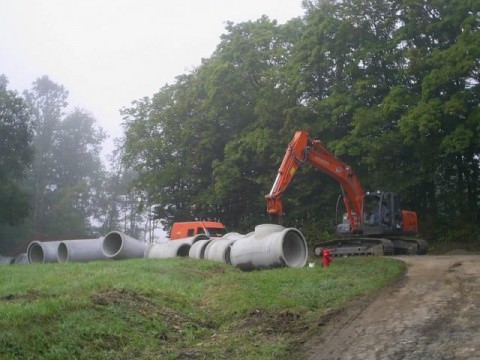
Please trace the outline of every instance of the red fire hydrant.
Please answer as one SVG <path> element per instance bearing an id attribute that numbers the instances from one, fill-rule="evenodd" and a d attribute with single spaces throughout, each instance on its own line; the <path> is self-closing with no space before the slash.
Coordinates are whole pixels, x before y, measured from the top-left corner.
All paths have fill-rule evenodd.
<path id="1" fill-rule="evenodd" d="M 331 252 L 331 250 L 325 249 L 323 249 L 322 254 L 323 265 L 326 269 L 328 267 L 333 260 L 333 256 Z"/>

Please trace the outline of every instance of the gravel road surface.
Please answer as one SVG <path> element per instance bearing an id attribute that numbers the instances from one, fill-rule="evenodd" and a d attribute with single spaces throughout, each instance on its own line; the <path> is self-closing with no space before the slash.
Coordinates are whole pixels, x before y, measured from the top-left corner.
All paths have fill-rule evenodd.
<path id="1" fill-rule="evenodd" d="M 431 360 L 450 359 L 480 359 L 480 255 L 446 255 L 442 256 L 423 256 L 397 257 L 407 263 L 408 270 L 404 278 L 399 283 L 384 290 L 372 302 L 364 302 L 335 316 L 320 328 L 318 337 L 306 344 L 305 351 L 305 359 L 339 359 L 343 360 L 370 359 L 427 359 Z"/>

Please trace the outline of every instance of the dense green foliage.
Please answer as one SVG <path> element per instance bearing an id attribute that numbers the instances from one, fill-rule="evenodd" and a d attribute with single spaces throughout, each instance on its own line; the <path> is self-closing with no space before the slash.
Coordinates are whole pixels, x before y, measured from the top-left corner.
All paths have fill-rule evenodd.
<path id="1" fill-rule="evenodd" d="M 89 230 L 88 218 L 92 213 L 92 206 L 94 195 L 94 182 L 98 178 L 101 167 L 99 155 L 100 146 L 104 136 L 103 132 L 95 127 L 95 120 L 85 111 L 77 109 L 70 113 L 65 115 L 65 109 L 67 105 L 68 93 L 63 87 L 51 81 L 48 77 L 44 76 L 35 81 L 31 90 L 26 92 L 25 96 L 33 115 L 33 123 L 35 127 L 34 144 L 35 154 L 30 179 L 33 190 L 32 226 L 37 238 L 49 238 L 53 236 L 66 235 L 85 236 Z"/>
<path id="2" fill-rule="evenodd" d="M 25 252 L 28 243 L 33 240 L 89 238 L 104 235 L 112 230 L 122 230 L 140 239 L 145 228 L 145 220 L 138 205 L 138 194 L 128 185 L 136 174 L 130 169 L 126 168 L 119 159 L 121 151 L 117 150 L 111 157 L 112 168 L 107 172 L 100 158 L 100 151 L 105 134 L 89 111 L 79 109 L 67 110 L 68 90 L 44 76 L 32 83 L 32 88 L 21 95 L 7 89 L 8 82 L 5 76 L 0 77 L 0 254 L 16 255 L 20 252 Z"/>
<path id="3" fill-rule="evenodd" d="M 86 264 L 72 263 L 3 267 L 0 279 L 0 359 L 263 359 L 285 359 L 298 358 L 296 354 L 304 341 L 317 334 L 323 316 L 344 307 L 351 300 L 373 292 L 396 279 L 404 270 L 405 266 L 402 262 L 380 257 L 337 259 L 327 270 L 320 267 L 242 272 L 228 265 L 185 258 L 162 260 L 139 260 L 99 262 Z"/>
<path id="4" fill-rule="evenodd" d="M 68 93 L 64 88 L 44 76 L 34 82 L 31 90 L 25 92 L 22 97 L 6 88 L 7 81 L 3 76 L 0 80 L 0 131 L 1 135 L 0 156 L 0 252 L 14 255 L 20 251 L 24 251 L 28 242 L 34 239 L 64 239 L 92 237 L 96 230 L 92 223 L 92 218 L 102 218 L 109 208 L 101 203 L 108 193 L 104 180 L 106 176 L 100 158 L 100 147 L 104 137 L 103 131 L 97 127 L 95 119 L 86 111 L 78 109 L 66 113 Z"/>
<path id="5" fill-rule="evenodd" d="M 14 92 L 7 89 L 7 81 L 4 76 L 0 76 L 0 226 L 6 224 L 15 225 L 27 216 L 29 203 L 27 194 L 18 184 L 24 179 L 26 169 L 30 165 L 32 157 L 32 126 L 27 106 L 22 98 Z"/>
<path id="6" fill-rule="evenodd" d="M 220 217 L 229 227 L 244 230 L 266 220 L 264 213 L 264 197 L 272 184 L 287 144 L 297 128 L 307 130 L 343 160 L 353 166 L 366 190 L 395 191 L 401 195 L 405 207 L 419 212 L 423 234 L 431 238 L 441 236 L 480 241 L 480 84 L 480 3 L 472 0 L 318 0 L 304 2 L 306 11 L 304 16 L 281 26 L 265 17 L 253 22 L 229 24 L 215 52 L 191 73 L 178 77 L 175 83 L 165 86 L 150 98 L 144 98 L 123 111 L 126 131 L 124 146 L 126 164 L 134 167 L 139 174 L 137 188 L 148 192 L 148 202 L 174 206 L 177 218 Z M 287 224 L 300 226 L 307 233 L 317 234 L 331 226 L 339 186 L 325 176 L 305 167 L 286 193 Z"/>

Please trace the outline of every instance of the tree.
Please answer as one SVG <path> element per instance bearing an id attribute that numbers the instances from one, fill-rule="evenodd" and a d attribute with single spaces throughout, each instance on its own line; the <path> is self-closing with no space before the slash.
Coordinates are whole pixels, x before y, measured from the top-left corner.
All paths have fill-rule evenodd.
<path id="1" fill-rule="evenodd" d="M 313 137 L 321 139 L 332 152 L 354 168 L 366 190 L 381 190 L 399 192 L 406 207 L 419 212 L 423 231 L 432 236 L 445 231 L 445 223 L 454 233 L 467 228 L 473 240 L 477 236 L 480 204 L 479 104 L 479 3 L 472 0 L 313 0 L 304 2 L 307 15 L 280 26 L 264 17 L 256 21 L 237 24 L 229 23 L 214 54 L 190 74 L 179 76 L 174 84 L 165 86 L 151 98 L 142 99 L 124 111 L 126 131 L 124 160 L 138 173 L 137 188 L 146 192 L 151 202 L 174 206 L 182 217 L 200 217 L 217 213 L 235 228 L 247 228 L 256 223 L 264 211 L 263 196 L 271 186 L 286 145 L 296 129 L 308 130 Z M 339 185 L 306 167 L 290 188 L 286 206 L 291 224 L 314 224 L 311 229 L 325 228 L 333 211 Z"/>
<path id="2" fill-rule="evenodd" d="M 0 225 L 7 223 L 11 225 L 19 224 L 27 215 L 29 208 L 29 198 L 25 190 L 21 188 L 19 184 L 23 182 L 26 169 L 30 165 L 32 158 L 32 125 L 28 108 L 22 98 L 15 92 L 7 89 L 8 82 L 5 76 L 0 76 Z"/>
<path id="3" fill-rule="evenodd" d="M 26 92 L 25 96 L 33 114 L 35 156 L 30 179 L 33 185 L 34 195 L 32 225 L 36 236 L 42 238 L 49 238 L 63 236 L 86 236 L 92 231 L 90 220 L 95 211 L 93 207 L 96 191 L 95 185 L 99 182 L 99 177 L 103 176 L 102 165 L 99 157 L 100 147 L 105 135 L 100 128 L 96 127 L 94 118 L 84 110 L 77 109 L 65 116 L 68 93 L 63 87 L 51 81 L 48 77 L 44 76 L 34 82 L 32 90 Z"/>
<path id="4" fill-rule="evenodd" d="M 415 151 L 420 170 L 418 178 L 423 191 L 417 194 L 422 210 L 435 215 L 430 220 L 432 228 L 440 233 L 451 232 L 452 227 L 467 229 L 469 239 L 480 235 L 477 225 L 480 218 L 480 164 L 479 160 L 480 150 L 480 113 L 478 107 L 480 91 L 480 63 L 480 25 L 478 21 L 480 5 L 473 1 L 453 1 L 438 3 L 430 0 L 421 5 L 408 2 L 402 14 L 404 21 L 405 51 L 411 65 L 410 70 L 413 86 L 406 88 L 411 96 L 415 96 L 416 102 L 401 119 L 400 128 L 405 140 Z"/>
<path id="5" fill-rule="evenodd" d="M 33 227 L 40 234 L 46 233 L 47 220 L 51 206 L 51 200 L 49 196 L 55 189 L 55 182 L 57 177 L 53 157 L 53 147 L 55 143 L 55 132 L 60 122 L 67 104 L 68 93 L 63 87 L 52 82 L 47 76 L 43 76 L 35 81 L 31 90 L 23 93 L 33 115 L 34 135 L 34 143 L 35 155 L 30 179 L 31 178 L 34 196 L 33 207 Z"/>
<path id="6" fill-rule="evenodd" d="M 371 188 L 392 189 L 400 193 L 407 204 L 419 211 L 424 230 L 434 235 L 434 229 L 444 232 L 443 224 L 459 228 L 478 222 L 478 114 L 478 24 L 479 5 L 472 1 L 345 1 L 325 1 L 309 2 L 305 35 L 295 48 L 292 64 L 298 75 L 294 83 L 299 91 L 300 103 L 311 115 L 307 120 L 313 133 L 318 133 L 331 149 L 354 167 L 365 185 Z M 469 221 L 460 220 L 463 213 L 469 213 Z"/>
<path id="7" fill-rule="evenodd" d="M 134 167 L 139 176 L 137 186 L 147 192 L 151 203 L 170 205 L 177 210 L 177 218 L 190 219 L 194 217 L 222 217 L 235 226 L 241 222 L 251 224 L 257 214 L 263 211 L 263 194 L 266 181 L 275 165 L 271 160 L 277 153 L 274 149 L 278 144 L 274 134 L 282 129 L 286 111 L 293 103 L 280 70 L 287 61 L 293 41 L 298 34 L 292 26 L 281 27 L 264 16 L 257 21 L 238 24 L 229 23 L 225 34 L 212 57 L 203 61 L 202 65 L 190 74 L 179 76 L 174 84 L 165 86 L 151 99 L 142 99 L 134 103 L 132 107 L 123 111 L 126 129 L 125 148 L 125 162 Z M 259 159 L 255 162 L 240 161 L 244 156 L 253 157 L 257 155 Z M 260 181 L 252 180 L 257 175 L 266 179 Z M 267 166 L 261 164 L 264 159 L 270 161 Z M 247 152 L 239 156 L 235 153 L 240 150 Z M 227 181 L 232 185 L 229 189 L 224 188 Z"/>
<path id="8" fill-rule="evenodd" d="M 94 207 L 95 211 L 94 217 L 99 224 L 96 231 L 100 234 L 106 234 L 111 231 L 116 230 L 120 230 L 138 239 L 143 239 L 146 234 L 146 225 L 148 213 L 145 210 L 145 193 L 134 190 L 131 185 L 136 178 L 136 172 L 130 168 L 125 167 L 121 160 L 122 155 L 122 148 L 118 147 L 111 156 L 110 161 L 110 168 L 101 178 L 100 183 L 95 186 L 96 191 Z"/>
<path id="9" fill-rule="evenodd" d="M 99 178 L 103 176 L 102 165 L 99 155 L 100 151 L 100 146 L 105 136 L 102 130 L 95 127 L 95 119 L 83 110 L 76 109 L 68 115 L 59 123 L 55 133 L 55 143 L 52 149 L 52 164 L 55 170 L 55 179 L 50 185 L 53 190 L 49 198 L 52 202 L 47 231 L 53 234 L 71 233 L 81 235 L 86 235 L 91 232 L 90 218 L 95 212 L 94 208 L 97 190 L 96 186 Z"/>

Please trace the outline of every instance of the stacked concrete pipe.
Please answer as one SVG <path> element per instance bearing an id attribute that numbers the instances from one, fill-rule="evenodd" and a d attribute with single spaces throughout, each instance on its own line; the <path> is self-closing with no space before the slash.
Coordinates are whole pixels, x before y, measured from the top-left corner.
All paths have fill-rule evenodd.
<path id="1" fill-rule="evenodd" d="M 102 260 L 107 258 L 102 250 L 103 239 L 101 236 L 100 238 L 90 239 L 68 240 L 64 240 L 59 243 L 57 251 L 57 258 L 59 263 L 68 262 L 83 262 L 97 260 Z"/>
<path id="2" fill-rule="evenodd" d="M 147 247 L 145 251 L 145 258 L 155 258 L 159 259 L 164 258 L 170 258 L 179 256 L 184 257 L 189 256 L 190 249 L 195 242 L 201 241 L 208 240 L 208 236 L 204 234 L 199 234 L 195 236 L 182 239 L 172 240 L 164 243 L 152 244 Z"/>
<path id="3" fill-rule="evenodd" d="M 230 255 L 231 247 L 233 243 L 240 239 L 244 238 L 246 236 L 241 234 L 232 232 L 225 234 L 222 238 L 213 239 L 206 247 L 204 254 L 204 259 L 231 264 Z"/>
<path id="4" fill-rule="evenodd" d="M 30 242 L 27 248 L 27 254 L 29 263 L 48 263 L 57 261 L 57 252 L 58 246 L 61 241 L 48 241 L 44 242 L 35 240 L 35 241 Z"/>
<path id="5" fill-rule="evenodd" d="M 255 226 L 255 231 L 242 238 L 235 241 L 231 247 L 230 254 L 231 264 L 238 267 L 243 270 L 249 270 L 269 268 L 284 266 L 297 268 L 306 266 L 308 255 L 308 250 L 306 241 L 303 235 L 298 229 L 292 228 L 286 228 L 280 225 L 266 224 Z"/>
<path id="6" fill-rule="evenodd" d="M 103 238 L 102 243 L 102 251 L 106 258 L 118 260 L 120 259 L 139 258 L 144 257 L 144 252 L 146 247 L 146 243 L 129 236 L 122 232 L 118 231 L 112 231 Z"/>

